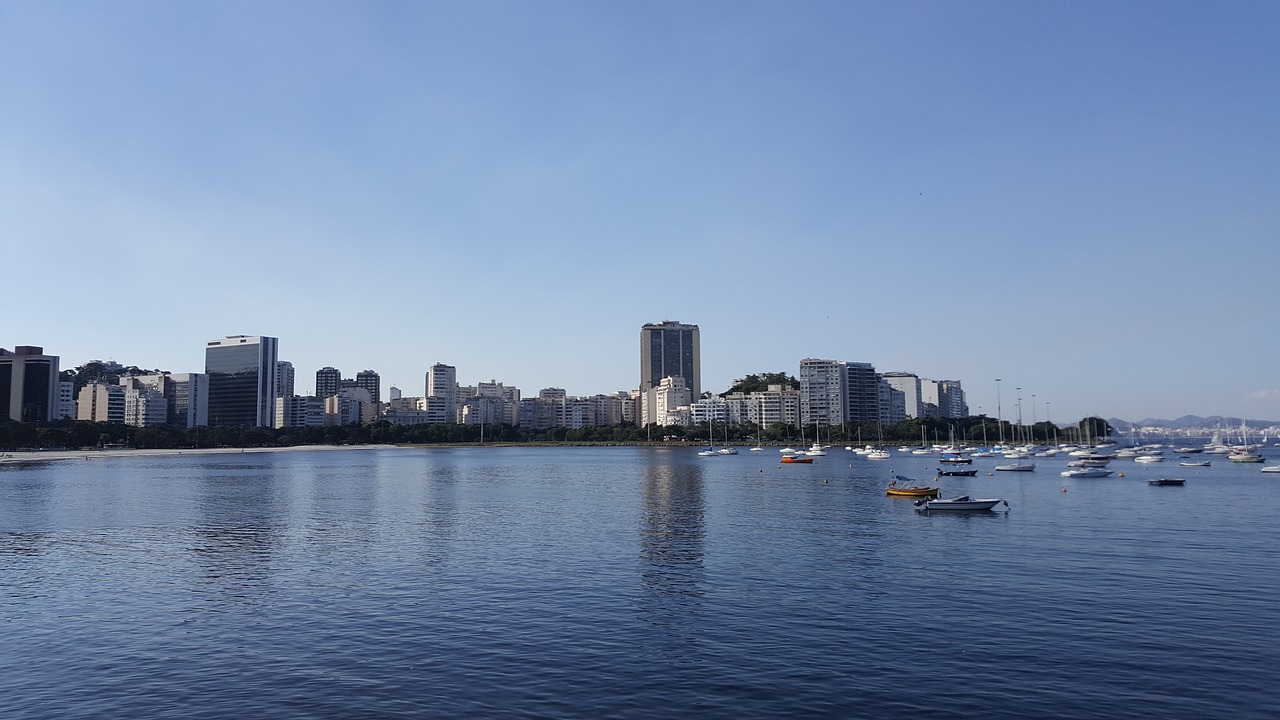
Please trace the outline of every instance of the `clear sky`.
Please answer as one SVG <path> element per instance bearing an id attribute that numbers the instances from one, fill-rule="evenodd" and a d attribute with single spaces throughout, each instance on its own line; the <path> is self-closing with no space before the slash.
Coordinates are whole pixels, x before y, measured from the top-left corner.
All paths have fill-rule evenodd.
<path id="1" fill-rule="evenodd" d="M 1007 418 L 1022 387 L 1024 417 L 1069 422 L 1087 414 L 1133 419 L 1214 413 L 1280 420 L 1280 2 L 708 2 L 55 2 L 11 0 L 0 4 L 0 224 L 4 269 L 0 346 L 42 345 L 68 368 L 96 358 L 176 371 L 203 371 L 203 343 L 229 334 L 274 335 L 307 391 L 319 366 L 335 365 L 348 377 L 368 367 L 409 395 L 422 394 L 426 369 L 436 361 L 456 365 L 461 383 L 497 379 L 532 395 L 545 386 L 583 395 L 637 386 L 640 325 L 668 319 L 701 325 L 703 388 L 720 392 L 745 373 L 797 369 L 805 356 L 871 362 L 879 369 L 963 381 L 973 411 L 995 415 L 997 377 Z"/>

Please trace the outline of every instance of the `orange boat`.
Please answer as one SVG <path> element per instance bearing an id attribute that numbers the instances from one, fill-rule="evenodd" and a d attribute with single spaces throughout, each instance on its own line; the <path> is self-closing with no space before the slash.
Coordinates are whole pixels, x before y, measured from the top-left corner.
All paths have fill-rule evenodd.
<path id="1" fill-rule="evenodd" d="M 926 487 L 900 487 L 890 486 L 886 488 L 886 496 L 914 497 L 916 498 L 929 497 L 938 497 L 940 491 L 936 488 Z"/>
<path id="2" fill-rule="evenodd" d="M 935 487 L 919 486 L 914 484 L 916 481 L 905 476 L 897 475 L 894 481 L 886 489 L 886 496 L 913 497 L 918 498 L 939 497 L 939 489 Z M 906 483 L 902 485 L 898 485 L 899 481 Z"/>
<path id="3" fill-rule="evenodd" d="M 781 458 L 780 462 L 784 463 L 811 464 L 813 463 L 813 457 L 800 457 L 788 455 Z"/>

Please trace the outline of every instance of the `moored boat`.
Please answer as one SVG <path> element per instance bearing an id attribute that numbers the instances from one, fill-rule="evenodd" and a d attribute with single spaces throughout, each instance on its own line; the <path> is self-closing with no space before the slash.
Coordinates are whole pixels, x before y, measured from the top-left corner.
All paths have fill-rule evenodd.
<path id="1" fill-rule="evenodd" d="M 951 499 L 923 499 L 916 501 L 917 510 L 924 512 L 944 510 L 949 511 L 979 511 L 990 510 L 1002 502 L 1008 508 L 1007 500 L 1001 498 L 973 499 L 968 496 L 959 496 Z"/>
<path id="2" fill-rule="evenodd" d="M 1111 476 L 1114 471 L 1101 468 L 1073 468 L 1061 472 L 1060 476 L 1071 478 L 1099 478 Z"/>
<path id="3" fill-rule="evenodd" d="M 976 476 L 977 470 L 975 469 L 961 470 L 944 470 L 940 467 L 937 472 L 941 476 L 948 476 L 969 477 Z"/>
<path id="4" fill-rule="evenodd" d="M 1208 467 L 1211 465 L 1211 461 L 1180 461 L 1179 465 L 1183 467 Z"/>
<path id="5" fill-rule="evenodd" d="M 788 464 L 813 464 L 813 457 L 803 457 L 792 455 L 785 455 L 780 460 L 781 463 Z"/>
<path id="6" fill-rule="evenodd" d="M 886 496 L 926 498 L 936 498 L 939 494 L 939 489 L 935 487 L 917 485 L 915 480 L 908 477 L 897 475 L 886 489 Z M 899 485 L 900 480 L 903 484 Z"/>
<path id="7" fill-rule="evenodd" d="M 1149 485 L 1156 486 L 1183 486 L 1185 483 L 1185 479 L 1177 478 L 1162 478 L 1160 479 L 1153 479 L 1147 481 Z"/>
<path id="8" fill-rule="evenodd" d="M 1268 473 L 1280 473 L 1280 464 L 1275 466 L 1266 466 L 1261 468 L 1261 472 Z"/>
<path id="9" fill-rule="evenodd" d="M 1027 463 L 1015 462 L 1017 463 L 1001 464 L 995 466 L 993 470 L 1008 472 L 1034 472 L 1036 465 L 1033 463 Z"/>

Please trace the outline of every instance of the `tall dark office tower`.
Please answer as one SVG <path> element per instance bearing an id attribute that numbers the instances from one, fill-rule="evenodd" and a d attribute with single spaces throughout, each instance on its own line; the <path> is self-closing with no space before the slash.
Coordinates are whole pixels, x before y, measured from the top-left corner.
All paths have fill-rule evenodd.
<path id="1" fill-rule="evenodd" d="M 861 362 L 846 362 L 845 367 L 847 378 L 846 384 L 847 396 L 845 422 L 873 422 L 880 418 L 879 395 L 879 386 L 880 378 L 872 364 Z"/>
<path id="2" fill-rule="evenodd" d="M 0 347 L 0 420 L 8 419 L 24 422 L 46 421 L 56 419 L 59 373 L 59 357 L 44 354 L 42 346 L 18 346 L 11 352 Z"/>
<path id="3" fill-rule="evenodd" d="M 341 374 L 339 370 L 335 368 L 326 366 L 316 372 L 316 389 L 315 396 L 323 400 L 338 394 L 341 384 Z"/>
<path id="4" fill-rule="evenodd" d="M 250 425 L 273 428 L 278 390 L 278 340 L 272 337 L 239 335 L 208 342 L 206 346 L 206 373 L 208 377 L 208 418 L 210 425 Z"/>
<path id="5" fill-rule="evenodd" d="M 664 321 L 660 323 L 642 325 L 640 343 L 641 359 L 640 376 L 640 387 L 642 391 L 659 385 L 664 377 L 682 377 L 695 402 L 701 395 L 699 329 L 697 325 L 682 324 L 677 321 Z"/>
<path id="6" fill-rule="evenodd" d="M 372 401 L 375 405 L 380 403 L 380 377 L 377 372 L 370 370 L 364 370 L 356 374 L 356 386 L 368 390 Z"/>

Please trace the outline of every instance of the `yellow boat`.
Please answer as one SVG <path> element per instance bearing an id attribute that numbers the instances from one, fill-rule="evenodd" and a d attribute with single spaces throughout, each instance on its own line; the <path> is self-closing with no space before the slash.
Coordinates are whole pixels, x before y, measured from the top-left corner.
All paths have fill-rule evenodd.
<path id="1" fill-rule="evenodd" d="M 935 497 L 939 497 L 939 489 L 935 487 L 923 487 L 914 485 L 915 480 L 902 476 L 896 476 L 894 482 L 886 488 L 886 495 L 891 496 L 920 498 Z M 910 484 L 898 485 L 898 481 Z"/>

